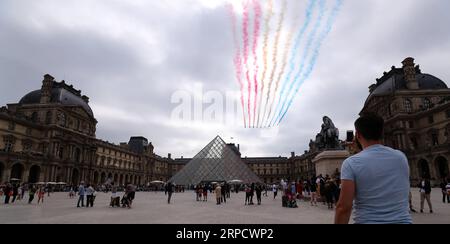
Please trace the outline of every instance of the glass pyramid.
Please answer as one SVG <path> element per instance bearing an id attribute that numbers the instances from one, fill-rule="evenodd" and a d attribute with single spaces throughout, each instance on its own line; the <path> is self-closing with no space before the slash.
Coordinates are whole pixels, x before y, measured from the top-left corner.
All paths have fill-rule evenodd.
<path id="1" fill-rule="evenodd" d="M 177 185 L 196 185 L 203 182 L 226 182 L 234 180 L 239 180 L 246 184 L 253 183 L 260 183 L 262 182 L 256 174 L 241 160 L 240 155 L 236 153 L 233 149 L 229 147 L 219 135 L 214 139 L 192 159 L 183 169 L 170 179 L 171 182 Z"/>

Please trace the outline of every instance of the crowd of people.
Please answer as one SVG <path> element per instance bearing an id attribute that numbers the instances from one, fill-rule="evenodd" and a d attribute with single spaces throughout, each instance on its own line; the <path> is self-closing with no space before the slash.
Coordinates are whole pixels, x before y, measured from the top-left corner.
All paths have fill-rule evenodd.
<path id="1" fill-rule="evenodd" d="M 49 185 L 40 185 L 24 183 L 22 184 L 15 182 L 8 182 L 1 186 L 0 187 L 0 197 L 4 197 L 4 204 L 8 205 L 9 204 L 13 204 L 17 202 L 22 202 L 25 198 L 26 192 L 28 192 L 28 204 L 32 204 L 36 196 L 38 200 L 37 203 L 40 204 L 44 203 L 44 198 L 47 192 L 48 197 L 52 191 L 52 187 Z"/>

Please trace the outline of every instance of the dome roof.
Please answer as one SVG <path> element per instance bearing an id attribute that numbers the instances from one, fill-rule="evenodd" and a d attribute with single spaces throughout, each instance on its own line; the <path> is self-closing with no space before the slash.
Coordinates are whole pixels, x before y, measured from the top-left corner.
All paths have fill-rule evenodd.
<path id="1" fill-rule="evenodd" d="M 378 84 L 373 86 L 374 87 L 367 100 L 367 101 L 374 96 L 386 95 L 394 92 L 400 90 L 407 90 L 406 81 L 403 74 L 397 72 L 392 74 L 387 77 L 380 79 Z M 445 82 L 434 76 L 429 74 L 419 73 L 415 75 L 419 85 L 419 89 L 424 90 L 430 90 L 449 89 Z"/>
<path id="2" fill-rule="evenodd" d="M 68 90 L 63 87 L 53 87 L 52 90 L 50 103 L 58 103 L 63 105 L 74 106 L 79 106 L 83 108 L 90 116 L 94 117 L 92 110 L 86 101 L 81 97 Z M 31 92 L 26 95 L 20 100 L 19 104 L 39 104 L 41 97 L 41 90 L 36 90 Z"/>

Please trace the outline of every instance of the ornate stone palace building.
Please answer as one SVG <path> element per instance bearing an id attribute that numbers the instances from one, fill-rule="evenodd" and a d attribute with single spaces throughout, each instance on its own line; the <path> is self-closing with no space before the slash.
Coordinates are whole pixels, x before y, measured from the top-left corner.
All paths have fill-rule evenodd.
<path id="1" fill-rule="evenodd" d="M 403 61 L 403 68 L 393 67 L 389 72 L 385 72 L 381 78 L 377 79 L 377 83 L 370 86 L 370 94 L 361 113 L 372 112 L 384 117 L 385 121 L 385 144 L 404 152 L 409 159 L 411 171 L 411 180 L 414 185 L 423 177 L 430 178 L 437 184 L 443 177 L 449 177 L 450 143 L 450 90 L 444 82 L 432 75 L 423 73 L 414 63 L 414 58 L 408 58 Z"/>
<path id="2" fill-rule="evenodd" d="M 136 184 L 143 184 L 152 180 L 166 180 L 170 177 L 169 160 L 154 154 L 152 145 L 143 137 L 132 137 L 129 142 L 116 145 L 97 139 L 95 134 L 97 122 L 89 105 L 89 98 L 64 82 L 56 82 L 52 76 L 45 74 L 41 90 L 33 91 L 26 95 L 16 104 L 10 104 L 6 107 L 0 107 L 0 182 L 16 179 L 25 182 L 65 182 L 71 184 L 77 184 L 81 181 L 99 184 L 109 181 L 124 184 L 128 182 Z"/>

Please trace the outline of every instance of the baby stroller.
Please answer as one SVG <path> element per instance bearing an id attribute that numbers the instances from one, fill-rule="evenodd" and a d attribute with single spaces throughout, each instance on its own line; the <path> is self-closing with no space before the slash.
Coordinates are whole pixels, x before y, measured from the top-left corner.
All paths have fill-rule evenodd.
<path id="1" fill-rule="evenodd" d="M 130 208 L 131 208 L 130 205 L 131 202 L 127 194 L 123 194 L 125 195 L 123 196 L 121 201 L 122 207 L 123 208 L 127 207 Z"/>
<path id="2" fill-rule="evenodd" d="M 120 196 L 118 196 L 115 194 L 114 193 L 111 197 L 111 199 L 110 206 L 114 208 L 115 207 L 119 207 L 120 209 Z"/>

